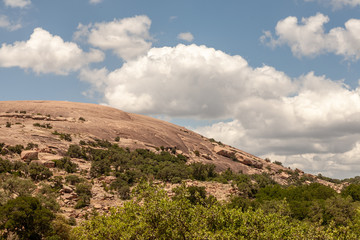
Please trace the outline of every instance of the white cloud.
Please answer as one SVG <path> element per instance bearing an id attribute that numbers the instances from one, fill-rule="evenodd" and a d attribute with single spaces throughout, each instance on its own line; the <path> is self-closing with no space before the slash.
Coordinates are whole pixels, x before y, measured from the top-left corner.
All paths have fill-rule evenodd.
<path id="1" fill-rule="evenodd" d="M 186 32 L 178 34 L 177 38 L 181 40 L 187 41 L 188 42 L 192 42 L 194 38 L 192 34 L 189 32 Z"/>
<path id="2" fill-rule="evenodd" d="M 253 70 L 241 56 L 230 56 L 220 51 L 203 46 L 191 45 L 187 46 L 180 44 L 175 47 L 152 48 L 146 55 L 135 60 L 127 62 L 120 68 L 110 73 L 106 82 L 105 99 L 111 105 L 127 111 L 143 113 L 160 114 L 167 114 L 173 116 L 187 116 L 219 118 L 232 114 L 235 101 L 254 95 L 262 95 L 269 99 L 289 93 L 292 87 L 289 79 L 283 73 L 275 71 L 273 68 L 266 66 Z"/>
<path id="3" fill-rule="evenodd" d="M 360 88 L 352 90 L 341 82 L 335 82 L 323 76 L 317 76 L 311 72 L 293 80 L 285 74 L 269 66 L 253 68 L 240 56 L 232 56 L 205 46 L 179 44 L 175 47 L 151 48 L 146 55 L 125 63 L 122 67 L 109 73 L 106 69 L 94 70 L 82 75 L 82 80 L 89 79 L 103 94 L 105 103 L 123 110 L 137 113 L 159 115 L 171 117 L 185 117 L 220 121 L 212 125 L 195 129 L 196 131 L 254 154 L 276 156 L 275 160 L 282 160 L 291 167 L 301 166 L 308 171 L 315 172 L 323 171 L 328 157 L 331 161 L 326 169 L 326 174 L 336 174 L 343 176 L 346 169 L 357 169 L 359 159 L 355 156 L 352 161 L 343 162 L 349 156 L 354 156 L 360 145 Z"/>
<path id="4" fill-rule="evenodd" d="M 37 73 L 53 73 L 63 75 L 65 75 L 72 71 L 76 71 L 92 62 L 98 62 L 104 60 L 104 55 L 101 51 L 92 49 L 90 52 L 86 53 L 81 50 L 75 43 L 69 42 L 64 42 L 61 37 L 52 35 L 41 28 L 35 28 L 28 41 L 23 41 L 15 42 L 12 44 L 2 44 L 0 51 L 0 67 L 19 67 L 25 69 L 31 69 Z"/>
<path id="5" fill-rule="evenodd" d="M 117 56 L 126 60 L 130 60 L 145 54 L 150 48 L 152 44 L 151 42 L 152 38 L 150 37 L 149 30 L 152 21 L 146 16 L 136 16 L 131 18 L 126 18 L 119 20 L 115 19 L 114 21 L 91 24 L 86 26 L 79 23 L 78 31 L 74 34 L 74 38 L 77 39 L 86 38 L 91 45 L 105 50 L 112 50 Z"/>
<path id="6" fill-rule="evenodd" d="M 96 5 L 97 4 L 101 3 L 103 0 L 89 0 L 89 3 L 92 4 Z"/>
<path id="7" fill-rule="evenodd" d="M 311 2 L 316 1 L 323 4 L 327 4 L 331 5 L 334 9 L 339 9 L 346 6 L 353 7 L 355 7 L 360 6 L 360 0 L 305 0 L 305 2 Z"/>
<path id="8" fill-rule="evenodd" d="M 275 29 L 275 33 L 277 38 L 273 38 L 272 34 L 267 30 L 261 38 L 261 40 L 273 47 L 281 45 L 288 45 L 291 49 L 294 55 L 298 57 L 305 56 L 312 57 L 321 54 L 328 53 L 332 53 L 343 56 L 347 59 L 354 59 L 358 60 L 360 57 L 360 19 L 350 19 L 345 24 L 345 28 L 338 27 L 332 29 L 326 34 L 323 25 L 330 21 L 328 17 L 320 13 L 319 13 L 314 16 L 307 18 L 303 18 L 300 25 L 296 17 L 288 17 L 278 22 Z"/>
<path id="9" fill-rule="evenodd" d="M 12 7 L 16 7 L 23 8 L 31 4 L 31 1 L 29 0 L 3 0 L 4 4 L 7 6 Z"/>
<path id="10" fill-rule="evenodd" d="M 9 30 L 12 31 L 18 30 L 18 29 L 22 27 L 23 26 L 19 23 L 14 23 L 10 21 L 6 15 L 0 15 L 0 28 L 4 28 Z"/>

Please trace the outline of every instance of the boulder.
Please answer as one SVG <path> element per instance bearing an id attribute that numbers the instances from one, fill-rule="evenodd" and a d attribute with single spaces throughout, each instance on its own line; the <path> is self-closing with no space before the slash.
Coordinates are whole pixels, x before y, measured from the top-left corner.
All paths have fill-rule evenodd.
<path id="1" fill-rule="evenodd" d="M 25 161 L 39 160 L 38 159 L 38 153 L 37 151 L 29 150 L 24 150 L 26 151 L 22 151 L 21 154 L 21 159 Z"/>
<path id="2" fill-rule="evenodd" d="M 43 165 L 49 168 L 54 168 L 55 166 L 55 162 L 51 161 L 46 161 L 48 162 L 44 162 Z"/>
<path id="3" fill-rule="evenodd" d="M 232 158 L 234 155 L 234 153 L 232 152 L 227 151 L 223 149 L 221 150 L 215 153 L 217 153 L 217 154 L 228 158 Z"/>
<path id="4" fill-rule="evenodd" d="M 72 193 L 73 191 L 73 189 L 68 186 L 66 186 L 64 185 L 62 189 L 59 191 L 62 193 Z"/>
<path id="5" fill-rule="evenodd" d="M 242 159 L 238 160 L 245 165 L 256 168 L 261 169 L 263 168 L 263 163 L 262 163 L 258 161 L 247 158 Z"/>

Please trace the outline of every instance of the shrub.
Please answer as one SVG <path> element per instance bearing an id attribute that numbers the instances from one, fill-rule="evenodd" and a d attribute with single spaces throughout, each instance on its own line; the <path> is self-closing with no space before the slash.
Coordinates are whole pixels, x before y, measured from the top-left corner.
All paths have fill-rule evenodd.
<path id="1" fill-rule="evenodd" d="M 9 160 L 5 160 L 1 158 L 0 159 L 0 173 L 4 173 L 6 172 L 11 173 L 12 169 L 13 169 L 13 165 Z"/>
<path id="2" fill-rule="evenodd" d="M 65 157 L 58 160 L 53 160 L 55 164 L 55 167 L 62 169 L 69 173 L 75 173 L 77 171 L 78 167 L 79 166 L 75 163 L 73 163 L 69 157 Z"/>
<path id="3" fill-rule="evenodd" d="M 195 150 L 194 153 L 198 158 L 200 156 L 200 152 L 197 150 Z"/>
<path id="4" fill-rule="evenodd" d="M 92 188 L 90 184 L 86 183 L 80 183 L 76 185 L 75 193 L 76 192 L 79 198 L 77 203 L 75 206 L 75 208 L 82 208 L 89 205 L 90 203 L 91 195 L 92 197 L 91 188 Z"/>
<path id="5" fill-rule="evenodd" d="M 83 179 L 76 175 L 69 175 L 65 177 L 66 183 L 73 185 L 75 185 L 85 180 L 83 180 Z"/>
<path id="6" fill-rule="evenodd" d="M 56 132 L 58 131 L 56 129 L 55 131 L 51 133 L 54 135 L 58 135 L 59 136 L 61 140 L 63 140 L 71 142 L 72 140 L 71 134 L 65 133 Z"/>
<path id="7" fill-rule="evenodd" d="M 38 123 L 34 123 L 33 126 L 38 127 L 49 129 L 52 129 L 52 127 L 50 123 L 42 124 Z"/>
<path id="8" fill-rule="evenodd" d="M 7 147 L 8 151 L 10 151 L 12 153 L 21 154 L 21 153 L 24 148 L 24 146 L 22 145 L 16 145 L 14 146 L 9 146 Z"/>
<path id="9" fill-rule="evenodd" d="M 26 150 L 30 150 L 36 148 L 38 148 L 38 144 L 35 144 L 31 142 L 29 143 L 28 143 L 26 148 L 24 149 Z"/>
<path id="10" fill-rule="evenodd" d="M 110 162 L 107 160 L 100 160 L 98 161 L 92 161 L 91 165 L 90 172 L 91 177 L 98 177 L 102 175 L 107 175 L 109 174 L 111 170 L 110 166 Z"/>
<path id="11" fill-rule="evenodd" d="M 282 162 L 278 161 L 274 161 L 274 164 L 281 166 L 283 166 Z"/>
<path id="12" fill-rule="evenodd" d="M 53 175 L 51 171 L 46 167 L 40 164 L 34 163 L 30 163 L 29 168 L 29 174 L 31 178 L 35 181 L 48 179 Z"/>
<path id="13" fill-rule="evenodd" d="M 84 150 L 78 145 L 70 145 L 67 152 L 67 155 L 72 158 L 81 158 L 86 159 L 86 154 Z"/>
<path id="14" fill-rule="evenodd" d="M 11 128 L 11 124 L 12 125 L 10 122 L 6 122 L 6 126 L 7 128 Z"/>
<path id="15" fill-rule="evenodd" d="M 35 184 L 30 180 L 28 179 L 23 179 L 15 176 L 11 176 L 4 179 L 3 179 L 2 183 L 2 187 L 7 195 L 10 196 L 13 194 L 15 194 L 19 196 L 23 196 L 30 195 L 36 188 Z"/>

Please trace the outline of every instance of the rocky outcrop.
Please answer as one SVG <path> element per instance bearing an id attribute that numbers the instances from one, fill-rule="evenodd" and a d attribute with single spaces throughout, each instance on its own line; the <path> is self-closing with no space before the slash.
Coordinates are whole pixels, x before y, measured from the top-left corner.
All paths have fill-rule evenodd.
<path id="1" fill-rule="evenodd" d="M 21 159 L 27 162 L 29 162 L 33 160 L 38 160 L 38 152 L 36 151 L 30 150 L 26 150 L 21 152 Z"/>

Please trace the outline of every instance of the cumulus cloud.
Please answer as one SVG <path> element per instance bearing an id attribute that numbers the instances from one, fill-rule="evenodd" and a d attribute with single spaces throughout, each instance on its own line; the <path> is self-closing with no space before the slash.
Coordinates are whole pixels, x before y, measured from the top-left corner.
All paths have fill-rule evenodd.
<path id="1" fill-rule="evenodd" d="M 316 1 L 323 4 L 327 4 L 331 5 L 334 9 L 339 9 L 346 6 L 352 7 L 356 7 L 360 5 L 360 0 L 305 0 L 305 2 L 312 2 Z"/>
<path id="2" fill-rule="evenodd" d="M 2 44 L 0 51 L 0 67 L 19 67 L 25 69 L 31 69 L 38 74 L 43 73 L 53 73 L 63 75 L 65 75 L 72 71 L 76 71 L 92 62 L 98 62 L 104 60 L 104 55 L 101 51 L 92 49 L 87 53 L 82 51 L 75 43 L 69 42 L 64 42 L 61 37 L 52 35 L 47 31 L 41 28 L 35 28 L 28 41 L 23 41 L 15 42 L 12 44 Z"/>
<path id="3" fill-rule="evenodd" d="M 189 32 L 186 32 L 178 34 L 177 38 L 181 40 L 187 41 L 188 42 L 192 42 L 194 38 L 192 34 Z"/>
<path id="4" fill-rule="evenodd" d="M 360 19 L 351 19 L 346 22 L 344 28 L 341 27 L 333 28 L 327 34 L 324 29 L 324 24 L 330 21 L 328 17 L 320 13 L 319 13 L 314 16 L 307 18 L 303 18 L 299 24 L 297 17 L 288 17 L 278 22 L 275 28 L 275 33 L 276 37 L 273 37 L 271 32 L 267 31 L 264 34 L 261 38 L 262 42 L 274 47 L 282 45 L 288 45 L 295 56 L 299 57 L 304 56 L 313 57 L 320 54 L 331 53 L 343 56 L 347 59 L 351 59 L 358 60 L 360 57 Z"/>
<path id="5" fill-rule="evenodd" d="M 0 28 L 4 28 L 9 30 L 12 31 L 18 30 L 18 29 L 22 27 L 23 26 L 19 23 L 14 23 L 10 21 L 6 15 L 0 15 Z"/>
<path id="6" fill-rule="evenodd" d="M 358 157 L 344 161 L 350 156 L 355 156 L 360 147 L 360 89 L 350 89 L 341 81 L 336 82 L 323 76 L 317 76 L 312 72 L 294 79 L 268 65 L 253 69 L 241 56 L 233 56 L 206 46 L 186 45 L 180 44 L 174 47 L 151 48 L 146 55 L 124 63 L 122 67 L 111 72 L 105 69 L 88 70 L 82 74 L 82 80 L 87 80 L 102 92 L 104 103 L 131 112 L 166 116 L 218 120 L 214 125 L 193 129 L 209 137 L 211 137 L 257 155 L 266 156 L 283 161 L 289 166 L 302 168 L 313 173 L 321 172 L 344 177 L 346 169 L 357 169 Z M 327 158 L 331 159 L 325 170 Z"/>
<path id="7" fill-rule="evenodd" d="M 234 103 L 239 99 L 244 99 L 252 95 L 261 95 L 269 99 L 273 98 L 279 95 L 283 96 L 291 92 L 292 86 L 288 77 L 268 66 L 252 69 L 241 56 L 231 56 L 217 50 L 203 46 L 191 45 L 187 46 L 180 44 L 175 47 L 152 48 L 146 55 L 135 60 L 127 62 L 120 68 L 110 73 L 106 81 L 107 87 L 104 92 L 105 100 L 111 105 L 132 112 L 156 114 L 167 114 L 173 116 L 186 116 L 208 118 L 221 118 L 225 116 L 230 116 L 233 111 Z"/>
<path id="8" fill-rule="evenodd" d="M 4 4 L 7 6 L 15 8 L 16 7 L 23 8 L 31 4 L 31 0 L 3 0 Z"/>
<path id="9" fill-rule="evenodd" d="M 149 29 L 152 21 L 146 16 L 136 16 L 131 18 L 125 18 L 120 20 L 116 19 L 111 22 L 105 22 L 86 25 L 79 24 L 78 31 L 74 34 L 74 38 L 77 40 L 85 38 L 92 46 L 98 47 L 104 50 L 112 50 L 117 56 L 126 60 L 130 60 L 145 54 L 150 48 L 152 44 L 151 41 L 152 39 L 149 33 Z"/>
<path id="10" fill-rule="evenodd" d="M 95 5 L 100 3 L 104 0 L 89 0 L 89 3 Z"/>

